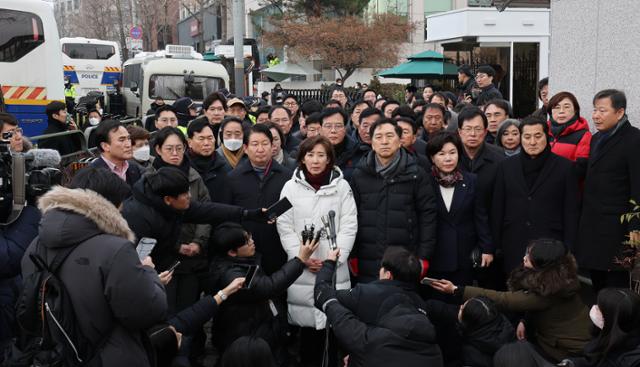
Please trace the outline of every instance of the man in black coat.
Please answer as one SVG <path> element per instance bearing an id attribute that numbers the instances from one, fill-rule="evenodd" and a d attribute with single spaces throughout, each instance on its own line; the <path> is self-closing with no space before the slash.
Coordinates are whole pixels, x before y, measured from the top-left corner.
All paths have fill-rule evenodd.
<path id="1" fill-rule="evenodd" d="M 339 344 L 349 355 L 349 366 L 384 367 L 395 365 L 414 367 L 430 366 L 437 367 L 443 366 L 441 351 L 437 344 L 435 329 L 428 318 L 425 309 L 418 304 L 417 295 L 411 296 L 399 289 L 394 291 L 382 290 L 371 292 L 361 292 L 375 297 L 366 297 L 374 303 L 371 308 L 358 307 L 362 316 L 342 304 L 331 282 L 339 253 L 339 249 L 330 253 L 317 275 L 314 293 L 315 307 L 326 313 L 328 321 Z M 396 276 L 405 281 L 400 274 L 410 274 L 413 282 L 417 282 L 422 267 L 414 256 L 410 268 L 390 269 L 385 268 L 391 263 L 383 262 L 380 278 L 392 280 Z M 361 297 L 355 301 L 367 301 Z M 380 287 L 383 285 L 370 285 L 370 287 Z M 384 294 L 385 298 L 379 297 Z"/>
<path id="2" fill-rule="evenodd" d="M 271 148 L 273 137 L 269 128 L 261 124 L 257 124 L 248 129 L 244 135 L 244 150 L 248 158 L 241 161 L 238 165 L 228 176 L 228 181 L 231 188 L 231 204 L 247 207 L 268 207 L 277 202 L 284 185 L 292 176 L 292 172 L 272 159 Z M 243 225 L 252 234 L 255 241 L 257 250 L 262 256 L 262 266 L 266 274 L 270 275 L 279 269 L 287 260 L 287 255 L 282 247 L 276 227 L 270 224 L 251 221 L 243 221 Z"/>
<path id="3" fill-rule="evenodd" d="M 189 149 L 188 154 L 190 164 L 201 176 L 207 188 L 212 202 L 224 203 L 229 204 L 231 201 L 231 188 L 228 182 L 228 173 L 232 171 L 224 158 L 217 154 L 215 148 L 216 142 L 212 127 L 205 119 L 195 119 L 189 125 L 187 131 Z"/>
<path id="4" fill-rule="evenodd" d="M 401 148 L 400 137 L 402 133 L 400 127 L 392 119 L 381 119 L 372 124 L 371 131 L 373 151 L 364 157 L 354 172 L 350 181 L 358 211 L 358 232 L 352 255 L 351 268 L 357 276 L 359 282 L 369 282 L 378 278 L 379 265 L 385 250 L 389 246 L 403 246 L 411 250 L 421 259 L 424 273 L 428 267 L 428 260 L 434 252 L 436 239 L 436 203 L 433 189 L 424 171 L 419 165 L 416 159 Z"/>
<path id="5" fill-rule="evenodd" d="M 157 243 L 151 253 L 157 270 L 162 271 L 168 269 L 178 258 L 180 245 L 178 241 L 183 223 L 208 224 L 214 225 L 221 222 L 230 220 L 237 221 L 250 218 L 258 220 L 263 217 L 263 213 L 260 209 L 252 210 L 246 210 L 241 207 L 209 202 L 200 203 L 191 200 L 187 175 L 177 168 L 171 167 L 164 167 L 155 172 L 144 176 L 133 186 L 133 195 L 124 202 L 122 214 L 135 234 L 138 240 L 144 237 L 157 239 Z"/>
<path id="6" fill-rule="evenodd" d="M 605 287 L 629 287 L 628 272 L 624 271 L 615 260 L 622 258 L 623 243 L 629 235 L 636 244 L 640 239 L 640 224 L 637 219 L 620 223 L 620 216 L 633 210 L 635 204 L 631 204 L 630 199 L 640 204 L 640 137 L 640 131 L 631 125 L 626 115 L 626 98 L 623 92 L 616 90 L 603 90 L 594 97 L 593 121 L 598 131 L 593 137 L 586 169 L 582 211 L 579 228 L 576 252 L 578 263 L 582 268 L 590 270 L 595 292 Z"/>
<path id="7" fill-rule="evenodd" d="M 335 165 L 339 167 L 342 171 L 345 179 L 349 180 L 357 162 L 353 159 L 359 149 L 359 144 L 347 134 L 346 126 L 348 119 L 346 112 L 341 108 L 327 108 L 322 112 L 320 133 L 329 140 L 334 148 L 336 156 L 336 160 Z"/>
<path id="8" fill-rule="evenodd" d="M 294 123 L 290 110 L 281 105 L 277 105 L 272 107 L 269 113 L 269 121 L 270 121 L 280 127 L 286 139 L 282 143 L 282 149 L 287 152 L 291 152 L 296 150 L 301 142 L 301 140 L 297 138 L 292 130 Z"/>
<path id="9" fill-rule="evenodd" d="M 43 131 L 43 135 L 50 134 L 59 133 L 78 129 L 72 119 L 67 123 L 67 116 L 68 112 L 65 103 L 58 101 L 53 101 L 46 106 L 46 112 L 48 119 L 48 127 Z M 61 156 L 67 155 L 79 151 L 81 148 L 80 139 L 83 139 L 78 135 L 65 135 L 67 136 L 62 136 L 50 138 L 38 141 L 38 147 L 44 149 L 53 149 L 58 151 Z"/>
<path id="10" fill-rule="evenodd" d="M 458 131 L 464 148 L 460 157 L 461 168 L 466 171 L 473 173 L 477 175 L 477 185 L 478 193 L 486 209 L 490 212 L 491 200 L 498 164 L 506 157 L 502 149 L 498 147 L 485 142 L 485 138 L 487 133 L 488 121 L 484 113 L 478 107 L 466 107 L 458 114 Z"/>
<path id="11" fill-rule="evenodd" d="M 373 107 L 370 107 L 363 110 L 358 117 L 359 120 L 352 136 L 358 144 L 358 148 L 353 155 L 352 160 L 356 168 L 360 162 L 371 150 L 371 138 L 369 134 L 371 125 L 377 120 L 383 116 L 382 112 L 378 109 Z"/>
<path id="12" fill-rule="evenodd" d="M 545 120 L 537 117 L 526 117 L 519 126 L 523 150 L 521 154 L 509 158 L 499 164 L 495 186 L 491 216 L 494 240 L 498 248 L 502 249 L 504 256 L 503 270 L 507 274 L 520 265 L 530 241 L 542 238 L 551 238 L 561 241 L 570 249 L 574 248 L 578 222 L 579 194 L 578 182 L 572 162 L 551 152 L 547 139 L 548 135 L 548 126 Z"/>
<path id="13" fill-rule="evenodd" d="M 100 168 L 104 168 L 113 172 L 125 181 L 131 187 L 139 180 L 142 175 L 142 169 L 136 162 L 132 160 L 133 154 L 131 140 L 128 132 L 126 128 L 121 122 L 114 120 L 103 121 L 95 130 L 95 136 L 97 149 L 100 153 L 100 157 L 93 161 L 90 167 Z"/>
<path id="14" fill-rule="evenodd" d="M 251 266 L 258 267 L 252 279 L 245 279 L 245 287 L 221 305 L 213 324 L 213 342 L 221 353 L 238 338 L 244 336 L 252 336 L 264 338 L 271 347 L 274 354 L 280 362 L 284 362 L 283 340 L 287 338 L 283 320 L 286 319 L 286 304 L 282 298 L 288 288 L 302 273 L 306 266 L 305 263 L 317 248 L 317 243 L 302 243 L 297 256 L 287 262 L 269 276 L 265 275 L 260 264 L 260 256 L 256 254 L 256 247 L 251 234 L 237 223 L 224 223 L 217 227 L 213 237 L 215 242 L 215 250 L 218 255 L 211 264 L 212 289 L 221 289 L 237 278 L 246 276 Z M 227 298 L 226 294 L 218 292 L 223 300 Z"/>
<path id="15" fill-rule="evenodd" d="M 497 89 L 493 82 L 496 72 L 494 68 L 488 65 L 483 65 L 485 66 L 480 66 L 477 70 L 476 78 L 475 79 L 477 84 L 481 91 L 475 103 L 476 106 L 483 106 L 492 100 L 497 99 L 503 99 L 501 92 Z"/>

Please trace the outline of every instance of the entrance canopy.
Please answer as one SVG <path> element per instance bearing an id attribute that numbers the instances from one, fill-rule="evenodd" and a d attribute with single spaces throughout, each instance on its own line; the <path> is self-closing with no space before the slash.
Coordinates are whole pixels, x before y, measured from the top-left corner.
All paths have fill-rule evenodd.
<path id="1" fill-rule="evenodd" d="M 408 57 L 408 62 L 404 63 L 383 71 L 378 74 L 378 76 L 388 78 L 426 79 L 431 78 L 453 77 L 457 75 L 457 65 L 445 61 L 444 56 L 437 52 L 429 50 Z"/>

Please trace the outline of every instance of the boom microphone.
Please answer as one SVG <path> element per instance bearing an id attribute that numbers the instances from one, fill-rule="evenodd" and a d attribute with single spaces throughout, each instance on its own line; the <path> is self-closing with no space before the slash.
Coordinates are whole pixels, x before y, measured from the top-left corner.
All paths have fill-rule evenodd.
<path id="1" fill-rule="evenodd" d="M 24 154 L 26 161 L 30 161 L 30 165 L 34 168 L 38 168 L 51 167 L 58 168 L 61 161 L 61 157 L 58 151 L 53 149 L 33 149 Z"/>

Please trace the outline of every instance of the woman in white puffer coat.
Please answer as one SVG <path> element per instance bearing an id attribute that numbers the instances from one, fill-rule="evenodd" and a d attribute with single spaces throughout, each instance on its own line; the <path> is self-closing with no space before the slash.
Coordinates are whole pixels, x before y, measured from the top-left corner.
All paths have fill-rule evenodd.
<path id="1" fill-rule="evenodd" d="M 314 224 L 316 231 L 323 227 L 321 217 L 326 216 L 330 210 L 335 211 L 336 241 L 340 251 L 336 280 L 336 289 L 351 289 L 347 260 L 354 243 L 357 231 L 357 209 L 349 183 L 344 179 L 341 171 L 335 164 L 335 153 L 329 140 L 321 136 L 305 139 L 299 148 L 298 165 L 291 179 L 286 183 L 281 192 L 281 198 L 287 197 L 293 207 L 277 219 L 277 227 L 282 244 L 290 259 L 296 256 L 302 239 L 301 234 L 305 227 Z M 313 297 L 315 281 L 315 274 L 321 267 L 329 250 L 329 241 L 324 235 L 319 246 L 312 257 L 307 263 L 307 267 L 303 273 L 288 289 L 288 315 L 290 324 L 303 327 L 303 334 L 313 334 L 317 337 L 324 335 L 321 331 L 325 328 L 326 318 L 323 312 L 314 307 Z M 301 344 L 305 341 L 312 343 L 315 338 L 310 336 L 301 338 Z M 302 344 L 301 349 L 307 349 Z"/>

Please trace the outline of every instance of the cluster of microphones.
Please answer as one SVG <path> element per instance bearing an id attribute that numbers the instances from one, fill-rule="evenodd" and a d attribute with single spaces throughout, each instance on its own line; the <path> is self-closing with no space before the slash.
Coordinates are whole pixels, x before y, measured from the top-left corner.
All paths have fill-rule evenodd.
<path id="1" fill-rule="evenodd" d="M 334 251 L 337 247 L 336 237 L 335 216 L 335 211 L 330 210 L 326 216 L 322 216 L 321 220 L 324 226 L 316 231 L 314 223 L 309 226 L 305 225 L 305 227 L 302 232 L 302 236 L 303 244 L 312 241 L 317 242 L 321 237 L 325 236 L 329 241 L 329 247 Z"/>

